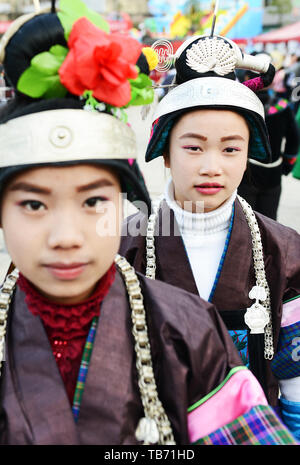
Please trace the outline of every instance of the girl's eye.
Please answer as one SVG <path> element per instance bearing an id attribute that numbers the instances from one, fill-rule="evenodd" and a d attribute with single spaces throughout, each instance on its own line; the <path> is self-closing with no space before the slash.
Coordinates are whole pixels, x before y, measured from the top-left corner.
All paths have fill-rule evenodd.
<path id="1" fill-rule="evenodd" d="M 46 208 L 44 204 L 39 201 L 35 200 L 29 200 L 21 203 L 21 207 L 22 205 L 26 210 L 31 211 L 38 211 L 45 210 Z"/>
<path id="2" fill-rule="evenodd" d="M 230 153 L 236 152 L 241 150 L 240 149 L 235 147 L 227 147 L 225 150 L 225 152 Z"/>
<path id="3" fill-rule="evenodd" d="M 184 146 L 183 148 L 190 151 L 195 152 L 201 151 L 201 148 L 198 146 Z"/>
<path id="4" fill-rule="evenodd" d="M 104 202 L 108 200 L 106 197 L 92 197 L 88 199 L 83 203 L 88 207 L 91 208 L 94 208 L 100 205 Z"/>

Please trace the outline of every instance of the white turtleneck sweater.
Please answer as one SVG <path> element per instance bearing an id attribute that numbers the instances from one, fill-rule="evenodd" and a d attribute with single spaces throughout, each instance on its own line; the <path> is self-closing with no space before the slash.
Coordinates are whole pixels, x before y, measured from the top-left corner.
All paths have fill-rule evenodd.
<path id="1" fill-rule="evenodd" d="M 181 208 L 174 199 L 174 186 L 171 178 L 166 186 L 165 195 L 165 199 L 168 205 L 173 211 L 179 227 L 192 270 L 199 294 L 203 299 L 208 300 L 214 283 L 221 257 L 223 252 L 231 218 L 233 204 L 237 194 L 236 190 L 232 195 L 222 206 L 215 210 L 207 213 L 192 213 Z"/>

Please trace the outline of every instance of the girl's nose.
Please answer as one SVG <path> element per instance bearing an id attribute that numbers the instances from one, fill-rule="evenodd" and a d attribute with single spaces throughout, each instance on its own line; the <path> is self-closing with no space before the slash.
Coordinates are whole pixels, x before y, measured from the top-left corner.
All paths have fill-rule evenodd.
<path id="1" fill-rule="evenodd" d="M 220 175 L 222 174 L 222 170 L 219 156 L 214 153 L 210 152 L 205 154 L 204 154 L 199 158 L 201 162 L 201 164 L 199 167 L 199 174 L 202 175 L 206 175 L 211 177 Z"/>
<path id="2" fill-rule="evenodd" d="M 69 213 L 65 212 L 64 214 L 56 215 L 53 220 L 48 238 L 48 244 L 50 248 L 61 248 L 63 249 L 78 248 L 82 247 L 84 240 L 84 235 L 80 223 Z"/>

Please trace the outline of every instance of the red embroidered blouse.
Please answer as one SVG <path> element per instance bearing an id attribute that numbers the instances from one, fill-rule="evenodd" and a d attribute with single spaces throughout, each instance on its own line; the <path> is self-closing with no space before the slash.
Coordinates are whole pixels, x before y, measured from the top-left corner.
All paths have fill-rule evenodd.
<path id="1" fill-rule="evenodd" d="M 72 406 L 79 368 L 85 343 L 93 318 L 100 315 L 100 305 L 104 298 L 107 294 L 115 278 L 115 266 L 114 263 L 104 276 L 100 279 L 94 292 L 87 300 L 75 305 L 62 305 L 50 302 L 46 297 L 42 296 L 32 284 L 20 273 L 18 284 L 20 288 L 26 295 L 25 300 L 28 307 L 32 314 L 41 318 L 49 340 L 55 359 L 66 389 L 69 400 Z"/>

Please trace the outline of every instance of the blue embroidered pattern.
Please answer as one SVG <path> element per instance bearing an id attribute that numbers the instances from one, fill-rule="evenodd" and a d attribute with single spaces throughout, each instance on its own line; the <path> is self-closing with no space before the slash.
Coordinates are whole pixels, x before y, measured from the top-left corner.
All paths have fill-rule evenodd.
<path id="1" fill-rule="evenodd" d="M 80 367 L 77 379 L 76 387 L 73 402 L 72 410 L 75 422 L 77 423 L 80 411 L 81 400 L 85 386 L 89 365 L 90 360 L 91 356 L 98 323 L 99 317 L 94 317 L 87 337 L 83 353 Z"/>
<path id="2" fill-rule="evenodd" d="M 157 142 L 152 154 L 151 159 L 151 160 L 156 158 L 162 155 L 164 150 L 165 145 L 169 136 L 171 129 L 174 124 L 174 120 L 172 120 L 167 123 L 165 128 L 163 130 L 158 141 Z M 154 128 L 152 137 L 156 136 L 155 135 L 156 128 Z"/>
<path id="3" fill-rule="evenodd" d="M 248 347 L 248 331 L 245 329 L 241 330 L 230 330 L 228 331 L 242 360 L 244 364 L 247 368 L 250 368 L 249 358 Z"/>
<path id="4" fill-rule="evenodd" d="M 251 158 L 263 160 L 266 160 L 267 156 L 266 152 L 260 132 L 257 126 L 257 124 L 250 115 L 246 114 L 244 114 L 245 119 L 249 122 L 250 126 L 250 131 L 249 152 L 248 157 Z"/>
<path id="5" fill-rule="evenodd" d="M 300 322 L 296 322 L 296 323 L 280 329 L 278 348 L 271 363 L 271 368 L 274 375 L 279 379 L 288 379 L 300 376 Z"/>

